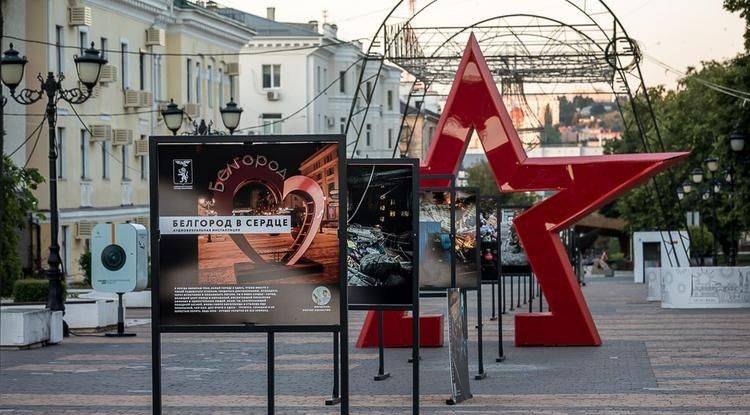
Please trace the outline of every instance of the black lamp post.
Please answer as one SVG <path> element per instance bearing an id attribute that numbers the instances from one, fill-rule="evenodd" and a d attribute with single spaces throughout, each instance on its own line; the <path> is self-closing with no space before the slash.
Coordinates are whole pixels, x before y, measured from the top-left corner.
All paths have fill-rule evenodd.
<path id="1" fill-rule="evenodd" d="M 725 173 L 725 181 L 730 185 L 729 196 L 731 202 L 730 206 L 731 212 L 734 212 L 735 206 L 735 184 L 737 176 L 735 168 L 735 157 L 731 157 L 729 168 Z M 730 148 L 735 155 L 742 153 L 746 146 L 747 136 L 748 135 L 738 130 L 736 130 L 728 136 Z M 737 249 L 738 242 L 736 236 L 735 221 L 730 219 L 730 249 L 729 262 L 731 266 L 736 265 Z"/>
<path id="2" fill-rule="evenodd" d="M 21 57 L 11 44 L 10 49 L 4 52 L 0 62 L 0 77 L 3 83 L 10 91 L 10 96 L 21 105 L 30 105 L 40 100 L 46 96 L 47 102 L 45 114 L 48 122 L 49 148 L 50 225 L 50 241 L 47 276 L 49 280 L 49 290 L 47 308 L 53 311 L 64 311 L 60 249 L 58 238 L 59 216 L 57 201 L 57 173 L 56 122 L 57 104 L 61 99 L 73 105 L 82 104 L 91 97 L 92 90 L 99 80 L 101 68 L 107 62 L 94 47 L 93 41 L 91 47 L 85 50 L 82 55 L 74 58 L 79 79 L 85 88 L 64 89 L 62 83 L 65 78 L 62 72 L 56 76 L 50 71 L 46 78 L 38 73 L 37 78 L 41 86 L 37 90 L 25 88 L 16 93 L 16 89 L 23 79 L 24 71 L 27 61 L 25 57 Z"/>
<path id="3" fill-rule="evenodd" d="M 180 108 L 174 103 L 172 98 L 165 109 L 161 111 L 163 118 L 168 129 L 176 136 L 182 125 L 184 114 L 184 110 Z M 229 135 L 233 134 L 234 130 L 238 127 L 243 109 L 239 107 L 232 99 L 225 107 L 220 108 L 220 112 L 223 124 L 229 131 Z M 199 123 L 192 119 L 193 131 L 182 134 L 203 135 L 222 135 L 227 133 L 212 130 L 213 121 L 206 122 L 202 119 Z"/>

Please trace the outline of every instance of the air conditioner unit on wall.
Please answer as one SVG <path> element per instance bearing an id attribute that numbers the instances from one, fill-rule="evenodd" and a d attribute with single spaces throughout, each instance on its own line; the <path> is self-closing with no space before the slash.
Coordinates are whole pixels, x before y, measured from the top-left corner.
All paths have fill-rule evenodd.
<path id="1" fill-rule="evenodd" d="M 141 216 L 134 218 L 133 222 L 137 224 L 139 224 L 147 228 L 149 227 L 150 221 L 149 217 L 147 216 Z"/>
<path id="2" fill-rule="evenodd" d="M 164 29 L 154 28 L 150 28 L 146 30 L 146 40 L 145 44 L 148 46 L 165 46 L 165 33 Z"/>
<path id="3" fill-rule="evenodd" d="M 69 26 L 91 26 L 92 22 L 92 16 L 90 7 L 82 6 L 69 7 Z"/>
<path id="4" fill-rule="evenodd" d="M 133 140 L 133 131 L 129 129 L 112 129 L 112 145 L 128 145 L 132 144 Z"/>
<path id="5" fill-rule="evenodd" d="M 239 63 L 235 62 L 231 62 L 226 64 L 226 75 L 230 76 L 239 75 Z"/>
<path id="6" fill-rule="evenodd" d="M 90 140 L 93 141 L 104 141 L 112 139 L 112 130 L 111 125 L 107 124 L 94 124 L 90 126 L 91 133 Z"/>
<path id="7" fill-rule="evenodd" d="M 148 140 L 142 139 L 140 140 L 136 140 L 135 143 L 135 156 L 148 156 L 149 152 L 149 145 Z"/>
<path id="8" fill-rule="evenodd" d="M 99 82 L 104 84 L 114 82 L 116 82 L 118 77 L 117 67 L 113 65 L 103 65 L 101 69 L 100 75 Z"/>
<path id="9" fill-rule="evenodd" d="M 101 88 L 99 85 L 96 85 L 92 88 L 90 98 L 98 98 L 100 94 Z M 82 83 L 79 80 L 79 89 L 81 89 L 81 91 L 86 91 L 86 86 Z"/>
<path id="10" fill-rule="evenodd" d="M 139 102 L 139 106 L 145 108 L 151 108 L 153 104 L 153 93 L 150 91 L 140 91 Z"/>
<path id="11" fill-rule="evenodd" d="M 87 221 L 83 221 L 76 223 L 75 232 L 75 239 L 88 239 L 91 237 L 93 228 L 95 223 Z"/>
<path id="12" fill-rule="evenodd" d="M 277 101 L 281 99 L 281 95 L 279 91 L 274 91 L 276 90 L 272 91 L 267 91 L 267 97 L 268 101 Z"/>
<path id="13" fill-rule="evenodd" d="M 124 93 L 124 102 L 123 106 L 126 108 L 136 108 L 140 106 L 141 99 L 140 94 L 141 91 L 127 89 Z"/>

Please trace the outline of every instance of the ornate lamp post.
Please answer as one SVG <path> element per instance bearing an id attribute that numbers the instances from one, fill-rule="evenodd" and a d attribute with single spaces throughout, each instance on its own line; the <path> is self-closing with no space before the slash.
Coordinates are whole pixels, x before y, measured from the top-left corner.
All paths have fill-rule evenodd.
<path id="1" fill-rule="evenodd" d="M 232 135 L 234 131 L 238 126 L 240 122 L 241 116 L 243 109 L 239 107 L 231 98 L 230 101 L 224 108 L 220 108 L 220 112 L 223 124 L 229 131 L 229 135 Z"/>
<path id="2" fill-rule="evenodd" d="M 85 88 L 64 89 L 62 83 L 65 78 L 62 72 L 56 76 L 50 71 L 46 78 L 38 73 L 37 79 L 40 83 L 40 89 L 35 89 L 24 88 L 16 93 L 16 89 L 23 79 L 24 71 L 27 61 L 25 57 L 21 57 L 11 44 L 10 49 L 4 52 L 0 62 L 0 77 L 3 83 L 10 91 L 10 96 L 21 105 L 30 105 L 46 97 L 47 103 L 45 112 L 48 123 L 49 147 L 50 224 L 50 241 L 47 276 L 49 280 L 49 290 L 47 306 L 52 311 L 64 311 L 60 249 L 58 241 L 59 213 L 57 203 L 57 173 L 56 122 L 57 104 L 61 99 L 73 105 L 82 104 L 91 97 L 92 90 L 99 80 L 101 68 L 107 62 L 94 47 L 93 41 L 91 47 L 85 50 L 82 56 L 76 56 L 75 60 L 78 77 Z"/>
<path id="3" fill-rule="evenodd" d="M 180 108 L 174 103 L 172 98 L 169 105 L 161 112 L 168 129 L 176 136 L 182 125 L 184 114 L 184 110 Z M 238 127 L 243 109 L 239 107 L 232 99 L 225 107 L 220 108 L 220 112 L 223 124 L 229 131 L 229 135 L 233 134 L 234 130 Z M 186 134 L 199 135 L 222 135 L 227 133 L 212 131 L 213 121 L 206 123 L 204 119 L 197 123 L 191 119 L 194 131 Z"/>

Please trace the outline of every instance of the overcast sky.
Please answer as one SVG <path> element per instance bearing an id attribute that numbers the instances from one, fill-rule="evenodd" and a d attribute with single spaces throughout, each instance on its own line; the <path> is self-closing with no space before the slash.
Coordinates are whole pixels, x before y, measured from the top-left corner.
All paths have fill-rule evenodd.
<path id="1" fill-rule="evenodd" d="M 743 50 L 744 21 L 738 15 L 723 11 L 722 0 L 608 0 L 607 2 L 631 36 L 639 41 L 644 53 L 682 71 L 688 66 L 697 66 L 700 61 L 733 57 Z M 251 1 L 244 0 L 222 0 L 221 4 L 262 16 L 266 15 L 266 7 L 275 7 L 277 21 L 305 22 L 312 20 L 323 21 L 323 10 L 327 10 L 327 21 L 339 25 L 339 38 L 346 40 L 372 37 L 384 17 L 397 1 L 283 0 Z M 467 0 L 442 0 L 421 16 L 420 25 L 446 25 L 465 17 L 468 22 L 476 21 L 475 15 L 486 17 L 511 13 L 518 10 L 518 4 L 523 3 L 525 10 L 555 17 L 558 10 L 561 15 L 569 9 L 562 0 L 495 0 L 491 1 Z M 678 75 L 666 71 L 647 57 L 643 64 L 644 77 L 647 85 L 665 84 L 673 88 Z M 417 9 L 426 4 L 427 0 L 417 0 Z M 548 7 L 551 2 L 560 3 L 559 9 Z M 532 9 L 539 2 L 539 10 Z"/>

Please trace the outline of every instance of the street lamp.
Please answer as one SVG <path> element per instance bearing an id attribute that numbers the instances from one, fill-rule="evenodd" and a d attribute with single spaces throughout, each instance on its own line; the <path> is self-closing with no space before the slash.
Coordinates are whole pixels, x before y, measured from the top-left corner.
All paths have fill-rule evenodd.
<path id="1" fill-rule="evenodd" d="M 223 124 L 229 130 L 229 134 L 232 135 L 234 130 L 238 127 L 243 109 L 239 107 L 231 98 L 224 108 L 220 108 L 220 112 Z"/>
<path id="2" fill-rule="evenodd" d="M 170 131 L 172 131 L 173 135 L 176 135 L 178 130 L 180 129 L 183 121 L 184 110 L 180 108 L 174 103 L 173 99 L 170 99 L 170 102 L 165 109 L 161 111 L 162 116 L 164 119 L 165 124 Z"/>
<path id="3" fill-rule="evenodd" d="M 682 187 L 683 190 L 686 195 L 692 192 L 692 184 L 688 181 L 687 180 L 683 182 Z"/>
<path id="4" fill-rule="evenodd" d="M 702 182 L 703 180 L 703 170 L 700 168 L 695 168 L 690 172 L 690 177 L 693 183 L 698 184 Z"/>
<path id="5" fill-rule="evenodd" d="M 47 276 L 49 283 L 47 306 L 51 311 L 64 311 L 60 248 L 58 243 L 59 225 L 59 216 L 57 200 L 57 166 L 56 129 L 57 105 L 60 100 L 76 105 L 84 103 L 91 97 L 93 87 L 97 84 L 102 66 L 107 62 L 95 48 L 93 41 L 90 48 L 85 50 L 82 55 L 74 58 L 79 79 L 85 88 L 64 89 L 62 83 L 65 78 L 62 72 L 56 76 L 50 71 L 45 77 L 38 73 L 37 79 L 40 83 L 39 90 L 25 88 L 16 93 L 16 89 L 23 79 L 26 57 L 19 57 L 19 52 L 14 49 L 12 43 L 0 60 L 0 80 L 10 91 L 11 97 L 20 105 L 30 105 L 46 97 L 47 101 L 45 113 L 48 122 L 50 213 L 50 241 Z"/>
<path id="6" fill-rule="evenodd" d="M 677 190 L 677 194 L 678 198 L 680 201 L 684 199 L 685 195 L 685 194 L 684 190 L 680 187 Z"/>
<path id="7" fill-rule="evenodd" d="M 708 169 L 711 173 L 715 173 L 719 168 L 719 161 L 718 159 L 714 157 L 710 157 L 705 160 Z"/>
<path id="8" fill-rule="evenodd" d="M 735 152 L 741 152 L 744 150 L 746 138 L 746 134 L 742 133 L 738 131 L 734 131 L 729 137 L 731 149 Z"/>

